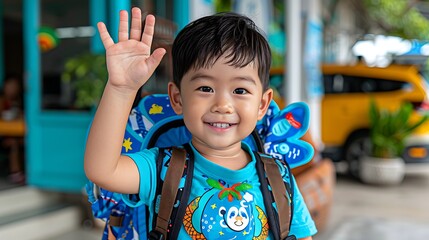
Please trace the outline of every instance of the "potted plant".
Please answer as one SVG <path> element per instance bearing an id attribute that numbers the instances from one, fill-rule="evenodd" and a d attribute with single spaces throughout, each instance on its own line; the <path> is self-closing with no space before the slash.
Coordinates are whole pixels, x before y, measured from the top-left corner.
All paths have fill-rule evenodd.
<path id="1" fill-rule="evenodd" d="M 417 121 L 411 122 L 410 119 L 413 112 L 413 107 L 411 103 L 407 102 L 402 103 L 397 110 L 393 111 L 379 108 L 372 98 L 370 105 L 369 111 L 370 125 L 371 155 L 362 157 L 361 161 L 361 166 L 360 177 L 363 182 L 377 184 L 395 184 L 399 183 L 403 180 L 405 167 L 404 162 L 401 156 L 405 148 L 406 139 L 415 129 L 428 120 L 428 116 L 422 116 Z"/>
<path id="2" fill-rule="evenodd" d="M 75 93 L 74 107 L 81 109 L 91 109 L 98 105 L 100 99 L 108 77 L 106 66 L 105 54 L 84 53 L 68 59 L 65 63 L 62 75 L 62 80 L 66 83 L 70 83 Z"/>

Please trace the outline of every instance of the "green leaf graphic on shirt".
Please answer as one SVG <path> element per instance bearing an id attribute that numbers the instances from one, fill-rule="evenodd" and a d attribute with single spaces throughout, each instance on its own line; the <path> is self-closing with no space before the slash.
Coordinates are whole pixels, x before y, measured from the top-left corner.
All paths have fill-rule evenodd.
<path id="1" fill-rule="evenodd" d="M 228 201 L 233 201 L 234 199 L 241 200 L 242 196 L 241 192 L 244 192 L 252 188 L 252 185 L 247 183 L 237 183 L 228 188 L 226 187 L 218 181 L 213 179 L 207 179 L 207 181 L 208 185 L 216 189 L 222 190 L 218 193 L 218 198 L 221 200 L 227 197 Z"/>
<path id="2" fill-rule="evenodd" d="M 224 189 L 224 187 L 219 181 L 212 179 L 207 179 L 207 181 L 205 181 L 209 184 L 208 185 L 212 187 L 220 190 Z"/>

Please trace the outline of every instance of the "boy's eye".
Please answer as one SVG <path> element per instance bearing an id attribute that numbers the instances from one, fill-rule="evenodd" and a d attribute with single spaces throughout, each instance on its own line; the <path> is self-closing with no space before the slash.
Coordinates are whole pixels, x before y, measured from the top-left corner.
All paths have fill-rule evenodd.
<path id="1" fill-rule="evenodd" d="M 204 92 L 213 92 L 213 89 L 210 87 L 206 86 L 202 86 L 197 89 L 198 90 Z"/>
<path id="2" fill-rule="evenodd" d="M 243 94 L 247 94 L 248 92 L 246 89 L 242 88 L 238 88 L 234 90 L 234 93 L 237 94 L 242 95 Z"/>

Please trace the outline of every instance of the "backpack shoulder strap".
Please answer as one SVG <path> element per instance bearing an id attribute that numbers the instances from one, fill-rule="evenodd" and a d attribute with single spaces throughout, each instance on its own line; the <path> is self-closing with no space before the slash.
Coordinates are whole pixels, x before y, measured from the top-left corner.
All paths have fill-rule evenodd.
<path id="1" fill-rule="evenodd" d="M 169 222 L 177 192 L 178 186 L 183 173 L 183 171 L 178 171 L 178 169 L 184 169 L 185 165 L 186 157 L 186 153 L 184 149 L 178 148 L 173 148 L 172 155 L 170 162 L 170 166 L 168 167 L 162 189 L 160 203 L 159 212 L 157 216 L 155 229 L 149 235 L 149 239 L 167 239 L 167 231 Z"/>
<path id="2" fill-rule="evenodd" d="M 264 195 L 264 202 L 266 199 L 265 205 L 268 215 L 271 219 L 270 224 L 273 230 L 275 239 L 286 239 L 289 233 L 291 216 L 291 207 L 289 203 L 289 199 L 287 195 L 289 192 L 282 177 L 277 164 L 272 157 L 261 153 L 257 153 L 256 156 L 261 160 L 257 162 L 258 175 L 260 176 L 262 191 Z M 269 194 L 267 194 L 268 187 L 266 181 L 264 181 L 265 177 L 268 178 L 268 181 L 272 190 L 272 195 L 273 199 L 276 204 L 278 214 L 274 214 L 274 210 L 272 209 L 272 205 L 267 195 L 272 196 Z M 264 176 L 261 170 L 262 166 L 266 176 Z"/>

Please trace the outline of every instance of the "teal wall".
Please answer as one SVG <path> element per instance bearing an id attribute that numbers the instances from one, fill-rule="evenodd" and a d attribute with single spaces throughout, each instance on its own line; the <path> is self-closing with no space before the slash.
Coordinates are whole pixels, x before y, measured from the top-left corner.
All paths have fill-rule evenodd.
<path id="1" fill-rule="evenodd" d="M 97 23 L 101 21 L 106 23 L 107 19 L 107 10 L 106 1 L 104 0 L 90 0 L 89 3 L 89 7 L 91 15 L 90 16 L 90 24 L 96 29 L 97 29 Z M 91 38 L 91 51 L 95 53 L 100 53 L 104 52 L 104 48 L 101 41 L 98 30 L 97 32 L 96 30 L 96 35 L 95 36 Z"/>
<path id="2" fill-rule="evenodd" d="M 173 21 L 177 24 L 178 28 L 178 32 L 179 31 L 189 23 L 190 19 L 190 8 L 189 1 L 191 0 L 174 0 L 173 19 Z"/>

